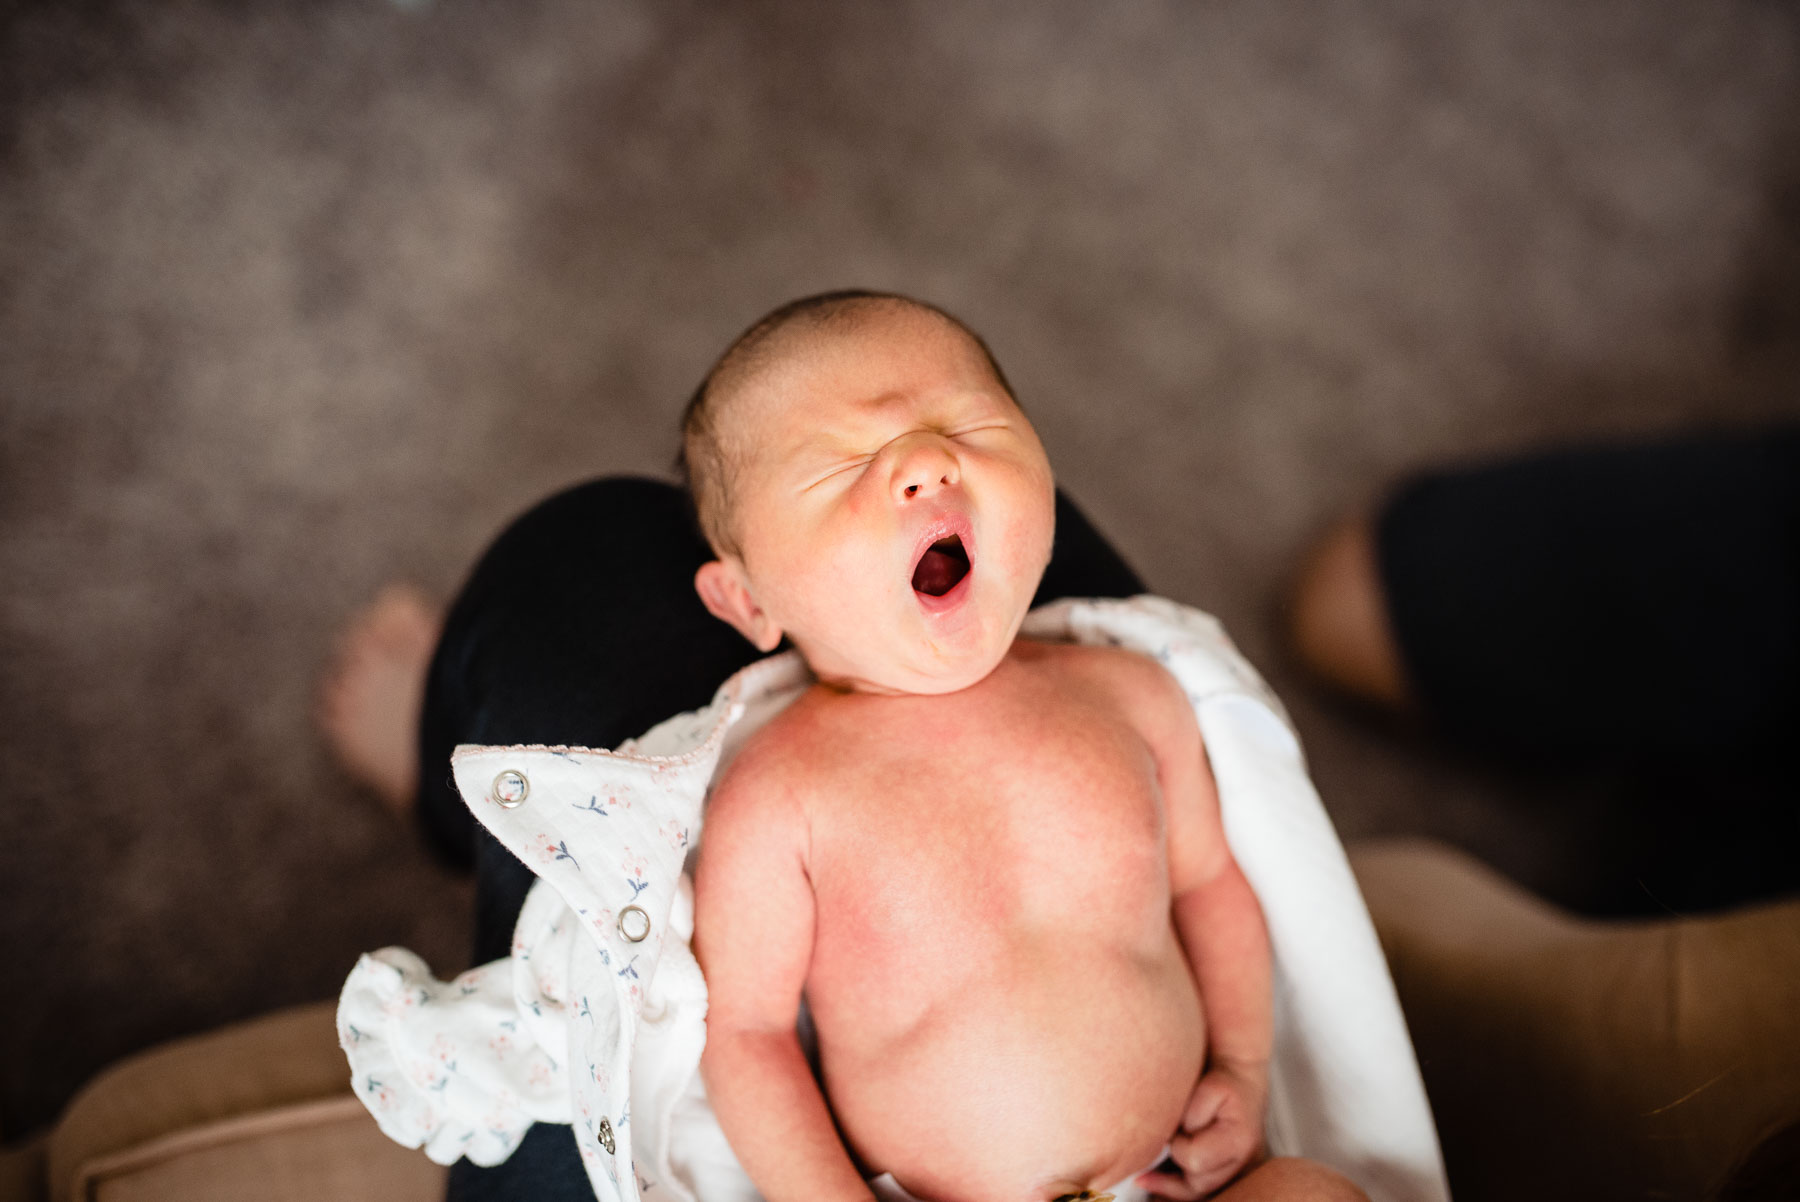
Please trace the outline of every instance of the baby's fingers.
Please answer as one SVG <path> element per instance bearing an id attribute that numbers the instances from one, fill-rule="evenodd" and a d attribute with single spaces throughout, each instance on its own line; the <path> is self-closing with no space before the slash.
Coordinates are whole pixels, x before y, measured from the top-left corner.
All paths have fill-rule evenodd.
<path id="1" fill-rule="evenodd" d="M 1177 1135 L 1172 1142 L 1170 1156 L 1181 1169 L 1186 1184 L 1200 1196 L 1208 1195 L 1231 1180 L 1248 1161 L 1253 1150 L 1246 1141 L 1237 1137 L 1240 1133 L 1229 1127 L 1214 1125 L 1195 1135 Z"/>
<path id="2" fill-rule="evenodd" d="M 1230 1089 L 1217 1077 L 1209 1075 L 1202 1078 L 1189 1100 L 1181 1122 L 1181 1130 L 1190 1133 L 1196 1132 L 1212 1123 L 1216 1118 L 1230 1096 Z"/>
<path id="3" fill-rule="evenodd" d="M 1203 1193 L 1195 1189 L 1181 1175 L 1165 1172 L 1149 1172 L 1136 1177 L 1136 1183 L 1154 1197 L 1172 1202 L 1195 1202 L 1204 1197 Z"/>

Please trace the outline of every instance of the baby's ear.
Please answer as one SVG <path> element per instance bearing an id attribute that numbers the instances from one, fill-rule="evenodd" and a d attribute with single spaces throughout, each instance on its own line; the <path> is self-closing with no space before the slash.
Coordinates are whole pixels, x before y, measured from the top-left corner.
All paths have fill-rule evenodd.
<path id="1" fill-rule="evenodd" d="M 697 570 L 695 578 L 696 590 L 706 608 L 716 617 L 732 626 L 761 651 L 770 652 L 781 642 L 782 630 L 756 603 L 747 586 L 741 565 L 733 559 L 708 561 Z"/>

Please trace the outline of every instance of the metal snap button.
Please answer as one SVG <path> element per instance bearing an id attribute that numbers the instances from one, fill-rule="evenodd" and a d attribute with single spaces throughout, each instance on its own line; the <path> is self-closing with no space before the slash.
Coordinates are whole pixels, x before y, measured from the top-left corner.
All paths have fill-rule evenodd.
<path id="1" fill-rule="evenodd" d="M 636 905 L 628 905 L 620 911 L 617 923 L 618 931 L 625 940 L 635 943 L 642 942 L 650 933 L 651 921 L 646 911 Z"/>
<path id="2" fill-rule="evenodd" d="M 529 794 L 529 782 L 525 775 L 519 771 L 508 769 L 498 774 L 493 781 L 493 798 L 501 807 L 509 809 L 515 808 L 524 803 Z"/>
<path id="3" fill-rule="evenodd" d="M 598 1121 L 597 1138 L 608 1154 L 616 1154 L 616 1142 L 612 1126 L 607 1118 L 603 1117 Z"/>

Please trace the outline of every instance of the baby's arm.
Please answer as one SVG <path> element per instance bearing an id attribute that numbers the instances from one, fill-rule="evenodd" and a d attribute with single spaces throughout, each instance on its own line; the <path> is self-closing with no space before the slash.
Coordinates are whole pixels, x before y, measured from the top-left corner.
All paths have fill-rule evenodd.
<path id="1" fill-rule="evenodd" d="M 814 931 L 814 898 L 805 868 L 805 818 L 789 792 L 758 781 L 758 771 L 740 761 L 710 801 L 697 875 L 695 949 L 708 983 L 709 1005 L 702 1069 L 709 1097 L 726 1136 L 761 1194 L 770 1201 L 851 1199 L 867 1202 L 873 1197 L 843 1145 L 796 1037 L 795 1022 L 809 963 Z"/>
<path id="2" fill-rule="evenodd" d="M 1270 955 L 1267 931 L 1257 899 L 1231 854 L 1222 826 L 1218 794 L 1190 703 L 1174 680 L 1159 672 L 1165 682 L 1150 720 L 1152 745 L 1164 798 L 1174 922 L 1195 974 L 1208 1027 L 1208 1060 L 1173 1144 L 1172 1156 L 1183 1169 L 1183 1180 L 1160 1174 L 1148 1180 L 1160 1195 L 1175 1198 L 1201 1197 L 1227 1182 L 1260 1154 L 1273 1028 Z"/>

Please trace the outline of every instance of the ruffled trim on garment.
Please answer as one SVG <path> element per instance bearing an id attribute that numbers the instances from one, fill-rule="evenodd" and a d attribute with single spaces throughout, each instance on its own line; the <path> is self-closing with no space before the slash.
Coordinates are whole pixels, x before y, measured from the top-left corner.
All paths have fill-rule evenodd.
<path id="1" fill-rule="evenodd" d="M 434 979 L 423 959 L 403 948 L 392 947 L 362 956 L 343 986 L 337 1017 L 338 1040 L 351 1065 L 353 1089 L 387 1136 L 405 1147 L 421 1147 L 433 1162 L 448 1165 L 465 1156 L 478 1165 L 494 1165 L 508 1159 L 534 1121 L 569 1122 L 567 1083 L 560 1065 L 522 1030 L 509 973 L 491 965 L 472 969 L 448 983 Z"/>

